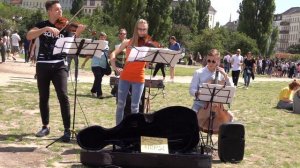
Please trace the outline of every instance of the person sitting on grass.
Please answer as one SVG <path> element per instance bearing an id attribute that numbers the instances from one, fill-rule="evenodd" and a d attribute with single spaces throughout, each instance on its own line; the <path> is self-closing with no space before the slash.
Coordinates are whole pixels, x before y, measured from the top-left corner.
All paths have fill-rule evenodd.
<path id="1" fill-rule="evenodd" d="M 288 85 L 290 86 L 285 87 L 280 91 L 279 96 L 279 102 L 277 103 L 277 107 L 278 109 L 282 109 L 293 110 L 293 98 L 294 92 L 300 88 L 300 82 L 296 80 L 295 80 Z"/>

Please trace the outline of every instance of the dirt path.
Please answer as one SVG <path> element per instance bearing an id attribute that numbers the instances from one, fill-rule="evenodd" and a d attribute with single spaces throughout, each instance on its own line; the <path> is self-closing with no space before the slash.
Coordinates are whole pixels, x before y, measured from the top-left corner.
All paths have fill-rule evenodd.
<path id="1" fill-rule="evenodd" d="M 29 63 L 24 63 L 24 60 L 19 58 L 16 62 L 9 60 L 5 63 L 0 64 L 0 77 L 1 75 L 0 85 L 6 85 L 12 82 L 24 81 L 29 82 L 37 82 L 34 78 L 35 71 L 35 67 L 30 65 Z M 78 83 L 83 82 L 92 83 L 94 79 L 92 72 L 80 69 L 79 70 Z M 274 78 L 262 77 L 258 77 L 253 81 L 257 82 L 262 81 L 286 81 L 291 79 L 285 78 L 278 78 L 272 77 Z M 191 76 L 176 76 L 174 82 L 177 83 L 190 83 L 191 79 Z M 109 76 L 104 76 L 103 80 L 103 84 L 109 84 Z M 162 79 L 162 77 L 157 75 L 156 79 Z M 167 82 L 169 82 L 167 76 L 166 81 Z M 149 75 L 145 77 L 149 79 Z M 71 80 L 71 78 L 68 79 Z M 242 80 L 239 81 L 242 82 Z"/>

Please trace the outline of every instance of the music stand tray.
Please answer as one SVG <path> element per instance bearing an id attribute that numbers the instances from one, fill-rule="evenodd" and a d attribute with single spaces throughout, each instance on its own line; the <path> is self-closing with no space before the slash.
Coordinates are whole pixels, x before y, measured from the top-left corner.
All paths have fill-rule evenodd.
<path id="1" fill-rule="evenodd" d="M 61 38 L 56 41 L 55 46 L 53 51 L 53 55 L 61 55 L 65 57 L 70 56 L 74 56 L 78 58 L 79 55 L 84 56 L 92 56 L 100 57 L 102 56 L 104 51 L 109 49 L 108 48 L 108 41 L 102 40 L 96 40 L 80 38 L 68 37 L 64 38 Z M 75 116 L 76 112 L 77 92 L 77 75 L 75 75 L 74 100 L 73 119 L 73 123 L 71 131 L 72 137 L 71 135 L 72 140 L 75 136 L 74 137 L 75 131 Z M 47 148 L 56 142 L 62 139 L 63 137 L 62 135 L 61 137 L 57 139 L 45 147 Z M 79 66 L 75 66 L 76 69 Z"/>
<path id="2" fill-rule="evenodd" d="M 236 88 L 233 86 L 228 86 L 224 85 L 216 84 L 203 83 L 201 87 L 199 89 L 199 93 L 197 99 L 202 101 L 216 103 L 230 104 L 233 100 Z M 215 90 L 215 92 L 213 91 Z M 213 93 L 214 92 L 214 95 Z"/>
<path id="3" fill-rule="evenodd" d="M 173 68 L 175 65 L 179 60 L 179 59 L 183 58 L 182 52 L 181 50 L 177 51 L 172 50 L 165 48 L 159 48 L 141 47 L 133 47 L 131 50 L 130 55 L 129 53 L 128 61 L 138 61 L 155 63 L 159 63 L 170 64 Z"/>

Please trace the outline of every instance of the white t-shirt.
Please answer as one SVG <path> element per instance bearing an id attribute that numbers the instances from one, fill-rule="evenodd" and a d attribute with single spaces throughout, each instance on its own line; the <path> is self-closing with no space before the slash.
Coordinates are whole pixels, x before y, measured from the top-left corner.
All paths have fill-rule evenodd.
<path id="1" fill-rule="evenodd" d="M 239 55 L 233 55 L 232 59 L 231 57 L 232 63 L 232 71 L 234 71 L 241 70 L 241 66 L 240 63 L 243 63 L 243 56 Z"/>
<path id="2" fill-rule="evenodd" d="M 21 41 L 21 40 L 20 36 L 16 33 L 15 33 L 13 34 L 12 34 L 11 38 L 12 42 L 12 46 L 19 46 L 19 41 Z"/>

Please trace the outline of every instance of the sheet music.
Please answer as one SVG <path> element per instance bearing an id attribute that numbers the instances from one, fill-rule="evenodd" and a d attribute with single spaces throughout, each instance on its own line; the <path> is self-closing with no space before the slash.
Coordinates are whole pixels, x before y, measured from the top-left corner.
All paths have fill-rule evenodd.
<path id="1" fill-rule="evenodd" d="M 211 95 L 213 91 L 214 88 L 216 88 L 214 97 L 213 102 L 219 103 L 223 103 L 227 104 L 232 103 L 236 88 L 233 86 L 226 86 L 218 84 L 212 84 L 204 83 L 203 83 L 201 88 L 200 86 L 200 94 L 198 95 L 198 99 L 202 101 L 207 101 L 208 103 L 211 99 Z"/>
<path id="2" fill-rule="evenodd" d="M 179 60 L 179 59 L 183 57 L 182 52 L 183 51 L 176 51 L 165 48 L 161 48 L 143 47 L 133 47 L 128 58 L 128 61 L 139 61 L 152 62 L 153 59 L 157 51 L 159 52 L 153 62 L 157 63 L 161 63 L 170 64 L 171 66 L 175 66 L 175 65 Z"/>
<path id="3" fill-rule="evenodd" d="M 74 37 L 68 37 L 64 38 L 61 38 L 57 40 L 53 51 L 53 55 L 57 54 L 64 53 L 68 55 L 75 55 L 78 49 L 78 47 L 82 39 L 83 38 L 75 38 L 74 40 Z M 82 49 L 80 53 L 80 55 L 89 55 L 93 56 L 100 57 L 103 55 L 103 50 L 108 50 L 108 41 L 103 40 L 99 40 L 85 39 L 85 42 Z"/>

